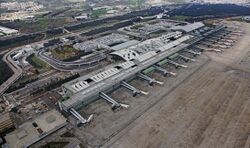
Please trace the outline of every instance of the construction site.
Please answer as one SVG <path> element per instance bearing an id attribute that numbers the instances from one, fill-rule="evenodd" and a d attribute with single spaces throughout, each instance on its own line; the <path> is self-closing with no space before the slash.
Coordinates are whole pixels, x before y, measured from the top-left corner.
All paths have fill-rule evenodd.
<path id="1" fill-rule="evenodd" d="M 142 19 L 138 22 L 116 30 L 112 30 L 99 34 L 95 34 L 90 37 L 64 29 L 69 35 L 47 41 L 37 48 L 33 45 L 28 46 L 24 49 L 12 52 L 6 57 L 18 67 L 23 65 L 31 54 L 50 67 L 44 71 L 40 70 L 43 79 L 33 82 L 21 89 L 4 95 L 4 103 L 10 111 L 14 107 L 23 118 L 17 117 L 22 125 L 13 132 L 7 135 L 7 144 L 13 143 L 11 137 L 17 134 L 21 144 L 13 147 L 38 147 L 50 142 L 59 142 L 63 139 L 69 141 L 68 148 L 80 143 L 84 147 L 120 147 L 125 148 L 150 147 L 206 147 L 217 148 L 239 147 L 248 148 L 250 144 L 249 126 L 250 116 L 249 102 L 250 88 L 249 61 L 250 53 L 248 40 L 250 36 L 250 24 L 222 20 L 211 25 L 200 22 L 191 23 L 157 18 L 146 20 Z M 31 125 L 35 121 L 51 123 L 51 127 L 38 129 L 41 125 Z M 32 93 L 33 100 L 26 100 L 32 90 L 40 93 L 35 102 L 36 93 Z M 48 110 L 53 110 L 53 117 L 49 114 Z M 62 137 L 66 132 L 69 138 Z M 28 126 L 33 128 L 29 134 Z M 30 118 L 29 122 L 25 122 L 25 118 Z M 32 131 L 38 138 L 32 137 Z M 23 135 L 28 135 L 22 142 Z M 64 82 L 61 86 L 57 81 Z M 23 132 L 18 132 L 25 129 L 27 133 Z M 20 73 L 15 77 L 22 77 Z M 58 115 L 57 121 L 54 115 Z M 52 88 L 53 91 L 46 91 Z M 47 92 L 43 96 L 42 92 Z M 47 113 L 47 117 L 42 113 Z M 7 84 L 15 83 L 12 81 Z"/>

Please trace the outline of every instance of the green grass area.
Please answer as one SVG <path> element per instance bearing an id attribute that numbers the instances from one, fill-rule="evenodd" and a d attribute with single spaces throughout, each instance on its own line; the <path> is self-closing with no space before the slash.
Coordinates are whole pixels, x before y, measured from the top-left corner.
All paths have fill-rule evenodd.
<path id="1" fill-rule="evenodd" d="M 94 10 L 92 12 L 91 17 L 96 18 L 98 18 L 103 15 L 107 14 L 107 10 L 104 8 L 96 10 Z"/>
<path id="2" fill-rule="evenodd" d="M 92 53 L 93 52 L 89 52 L 79 51 L 77 50 L 73 47 L 69 45 L 65 45 L 65 46 L 60 47 L 56 49 L 51 50 L 51 53 L 53 57 L 62 61 L 69 62 L 74 61 L 79 59 L 83 56 L 85 56 Z"/>
<path id="3" fill-rule="evenodd" d="M 28 21 L 23 20 L 25 21 L 20 20 L 15 24 L 19 26 L 19 30 L 22 32 L 31 32 L 32 30 L 41 31 L 47 29 L 49 24 L 49 20 L 46 18 L 38 18 L 37 21 L 30 22 Z"/>
<path id="4" fill-rule="evenodd" d="M 27 58 L 27 60 L 30 64 L 36 68 L 41 69 L 46 69 L 46 70 L 50 69 L 50 67 L 47 63 L 43 61 L 33 54 L 31 55 Z"/>
<path id="5" fill-rule="evenodd" d="M 51 21 L 47 18 L 41 18 L 37 19 L 37 21 L 38 27 L 46 29 L 44 28 L 48 28 L 49 24 L 49 21 Z"/>
<path id="6" fill-rule="evenodd" d="M 78 51 L 74 48 L 71 46 L 66 45 L 61 47 L 60 46 L 60 50 L 59 48 L 52 50 L 51 49 L 51 54 L 55 57 L 61 60 L 63 60 L 76 56 L 78 53 Z"/>
<path id="7" fill-rule="evenodd" d="M 178 21 L 184 21 L 189 18 L 191 17 L 180 15 L 175 15 L 177 16 L 173 16 L 170 18 Z"/>

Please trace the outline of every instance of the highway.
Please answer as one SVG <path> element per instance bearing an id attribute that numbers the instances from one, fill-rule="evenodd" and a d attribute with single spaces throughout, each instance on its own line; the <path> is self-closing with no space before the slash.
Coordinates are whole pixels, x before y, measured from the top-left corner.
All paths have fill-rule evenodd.
<path id="1" fill-rule="evenodd" d="M 16 81 L 22 76 L 23 71 L 12 59 L 10 55 L 16 51 L 17 50 L 13 50 L 4 55 L 3 60 L 3 61 L 7 63 L 10 68 L 11 68 L 14 73 L 11 77 L 0 86 L 0 96 L 3 95 L 4 92 Z"/>

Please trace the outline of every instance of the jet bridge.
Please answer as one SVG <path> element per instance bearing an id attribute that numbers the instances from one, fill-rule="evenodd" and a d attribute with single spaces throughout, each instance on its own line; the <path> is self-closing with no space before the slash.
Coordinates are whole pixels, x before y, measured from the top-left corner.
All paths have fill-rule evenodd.
<path id="1" fill-rule="evenodd" d="M 121 81 L 121 86 L 122 86 L 132 91 L 133 93 L 134 98 L 137 94 L 149 95 L 147 94 L 149 93 L 138 89 L 124 81 Z"/>
<path id="2" fill-rule="evenodd" d="M 234 41 L 229 39 L 223 39 L 217 40 L 211 39 L 207 39 L 208 42 L 216 43 L 219 44 L 231 46 L 232 44 L 233 42 L 234 44 Z"/>
<path id="3" fill-rule="evenodd" d="M 219 41 L 218 44 L 220 45 L 224 45 L 229 47 L 234 45 L 232 43 L 224 42 Z"/>
<path id="4" fill-rule="evenodd" d="M 239 33 L 234 32 L 230 33 L 230 36 L 242 36 L 242 33 Z"/>
<path id="5" fill-rule="evenodd" d="M 216 42 L 217 42 L 223 38 L 219 37 L 212 36 L 205 39 L 206 40 Z"/>
<path id="6" fill-rule="evenodd" d="M 144 74 L 140 73 L 136 75 L 138 76 L 138 77 L 145 80 L 149 82 L 150 85 L 153 85 L 155 83 L 161 85 L 165 84 L 164 83 L 160 81 L 155 80 L 157 79 L 151 78 L 148 76 Z"/>
<path id="7" fill-rule="evenodd" d="M 205 39 L 204 42 L 208 42 L 213 44 L 218 42 L 220 40 L 217 40 L 209 38 L 210 39 Z"/>
<path id="8" fill-rule="evenodd" d="M 221 40 L 223 37 L 212 36 L 207 38 L 217 41 Z"/>
<path id="9" fill-rule="evenodd" d="M 115 110 L 121 107 L 127 108 L 130 106 L 125 104 L 119 103 L 103 92 L 100 92 L 100 97 L 105 100 L 109 103 L 111 104 L 112 108 L 112 110 Z"/>
<path id="10" fill-rule="evenodd" d="M 213 36 L 217 38 L 222 38 L 220 39 L 224 38 L 228 38 L 228 35 L 223 34 L 225 35 L 220 34 L 216 34 L 216 35 Z"/>
<path id="11" fill-rule="evenodd" d="M 224 38 L 223 36 L 223 39 L 232 40 L 237 40 L 238 37 L 229 36 L 225 36 Z"/>
<path id="12" fill-rule="evenodd" d="M 215 36 L 220 37 L 224 37 L 228 35 L 225 33 L 218 33 L 220 34 L 216 34 Z"/>
<path id="13" fill-rule="evenodd" d="M 69 111 L 74 117 L 78 119 L 78 124 L 86 124 L 90 122 L 93 118 L 93 114 L 88 117 L 90 118 L 87 119 L 83 118 L 74 108 L 70 108 L 72 109 L 69 109 Z"/>
<path id="14" fill-rule="evenodd" d="M 167 62 L 170 64 L 174 65 L 176 68 L 176 69 L 180 67 L 185 68 L 189 67 L 188 66 L 181 64 L 178 63 L 169 59 L 167 59 Z"/>
<path id="15" fill-rule="evenodd" d="M 212 47 L 213 49 L 215 46 L 216 45 L 209 43 L 208 43 L 204 41 L 198 43 L 205 46 L 206 46 L 210 48 Z"/>
<path id="16" fill-rule="evenodd" d="M 221 39 L 222 42 L 234 43 L 235 41 L 236 40 L 226 39 Z"/>
<path id="17" fill-rule="evenodd" d="M 193 56 L 201 55 L 201 52 L 196 52 L 190 49 L 185 50 L 183 51 L 185 52 L 195 55 Z M 200 50 L 204 50 L 204 49 L 197 47 L 194 48 L 198 48 Z"/>
<path id="18" fill-rule="evenodd" d="M 163 73 L 164 77 L 166 77 L 169 73 L 169 75 L 176 76 L 177 74 L 173 72 L 170 72 L 163 68 L 157 65 L 153 65 L 154 68 L 158 71 Z"/>
<path id="19" fill-rule="evenodd" d="M 199 47 L 195 47 L 198 48 L 202 49 L 205 51 L 212 51 L 217 52 L 221 52 L 223 51 L 219 49 L 218 50 L 216 46 L 215 48 L 203 49 L 203 48 L 198 46 Z"/>
<path id="20" fill-rule="evenodd" d="M 195 62 L 196 60 L 186 56 L 179 54 L 180 59 L 181 58 L 186 62 L 190 61 Z"/>

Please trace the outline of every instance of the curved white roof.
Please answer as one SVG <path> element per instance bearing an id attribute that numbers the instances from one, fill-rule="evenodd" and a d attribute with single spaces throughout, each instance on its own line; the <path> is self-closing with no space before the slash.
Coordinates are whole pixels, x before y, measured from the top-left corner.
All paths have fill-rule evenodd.
<path id="1" fill-rule="evenodd" d="M 194 23 L 188 24 L 184 26 L 175 26 L 170 29 L 175 30 L 182 30 L 186 32 L 190 32 L 194 30 L 198 29 L 204 26 L 206 26 L 201 22 L 196 22 Z"/>
<path id="2" fill-rule="evenodd" d="M 117 51 L 111 53 L 111 55 L 115 55 L 118 56 L 127 61 L 134 59 L 138 59 L 137 58 L 139 55 L 137 52 L 130 49 L 126 49 Z"/>
<path id="3" fill-rule="evenodd" d="M 115 55 L 125 60 L 125 61 L 129 61 L 135 59 L 141 62 L 155 55 L 157 51 L 157 50 L 164 51 L 176 46 L 189 39 L 190 39 L 190 35 L 186 35 L 174 41 L 170 42 L 168 42 L 168 36 L 163 36 L 158 38 L 152 39 L 147 40 L 135 46 L 131 47 L 130 48 L 117 51 L 111 53 L 111 55 Z M 181 33 L 177 32 L 176 34 L 176 32 L 173 34 L 170 35 L 181 35 Z"/>

